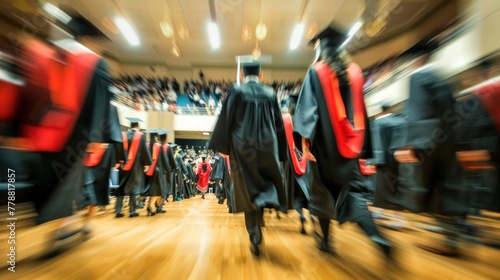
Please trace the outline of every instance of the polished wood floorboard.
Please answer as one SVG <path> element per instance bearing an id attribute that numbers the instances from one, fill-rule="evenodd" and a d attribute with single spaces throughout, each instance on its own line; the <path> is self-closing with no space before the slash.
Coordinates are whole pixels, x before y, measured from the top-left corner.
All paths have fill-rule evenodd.
<path id="1" fill-rule="evenodd" d="M 152 279 L 212 279 L 216 280 L 253 279 L 285 279 L 289 280 L 316 279 L 500 279 L 500 250 L 476 244 L 465 244 L 462 257 L 454 258 L 435 255 L 416 248 L 414 244 L 420 242 L 429 242 L 439 236 L 420 229 L 414 225 L 427 222 L 425 217 L 408 214 L 411 226 L 399 231 L 380 229 L 396 246 L 400 269 L 387 268 L 380 252 L 360 230 L 357 225 L 347 224 L 340 227 L 335 223 L 332 235 L 336 252 L 333 256 L 325 254 L 316 249 L 312 225 L 308 221 L 307 228 L 308 235 L 300 235 L 298 215 L 294 210 L 278 219 L 275 213 L 265 212 L 266 225 L 263 231 L 264 238 L 260 257 L 254 257 L 249 250 L 249 243 L 242 214 L 228 214 L 225 205 L 219 205 L 212 193 L 203 201 L 199 196 L 179 202 L 168 202 L 165 207 L 167 213 L 147 218 L 145 209 L 139 210 L 141 216 L 134 218 L 125 217 L 118 219 L 114 217 L 112 204 L 105 211 L 99 212 L 94 222 L 94 237 L 83 242 L 79 236 L 72 238 L 72 247 L 63 253 L 48 259 L 39 259 L 40 254 L 47 248 L 51 231 L 55 225 L 51 223 L 36 227 L 20 223 L 16 231 L 17 256 L 16 273 L 8 272 L 3 260 L 1 266 L 0 279 L 115 279 L 119 280 Z M 1 254 L 5 260 L 7 230 L 1 229 Z M 5 223 L 6 217 L 2 216 L 1 222 Z"/>

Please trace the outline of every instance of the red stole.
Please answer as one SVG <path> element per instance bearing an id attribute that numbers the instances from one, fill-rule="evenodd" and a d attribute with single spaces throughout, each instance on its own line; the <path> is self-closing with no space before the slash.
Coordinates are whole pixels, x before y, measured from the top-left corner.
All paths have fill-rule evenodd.
<path id="1" fill-rule="evenodd" d="M 98 144 L 93 146 L 94 149 L 85 153 L 83 160 L 83 164 L 88 167 L 92 167 L 96 166 L 101 162 L 102 158 L 106 151 L 108 147 L 107 145 L 103 145 L 100 143 L 96 143 Z"/>
<path id="2" fill-rule="evenodd" d="M 25 59 L 31 63 L 30 71 L 27 72 L 26 76 L 27 80 L 41 88 L 45 89 L 49 92 L 52 108 L 44 116 L 42 121 L 37 124 L 27 124 L 23 126 L 22 133 L 31 139 L 34 151 L 51 152 L 58 152 L 62 150 L 71 136 L 75 125 L 80 115 L 82 107 L 86 99 L 92 76 L 100 57 L 93 53 L 89 52 L 73 53 L 69 52 L 65 52 L 66 60 L 62 63 L 58 61 L 58 55 L 56 50 L 51 48 L 44 44 L 33 40 L 27 44 Z"/>
<path id="3" fill-rule="evenodd" d="M 125 132 L 122 132 L 124 148 L 125 152 L 129 151 L 128 152 L 127 163 L 122 168 L 122 170 L 126 171 L 130 171 L 133 165 L 136 158 L 140 143 L 142 137 L 142 133 L 137 131 L 136 131 L 133 136 L 131 145 L 130 146 L 130 150 L 128 150 L 128 141 L 127 136 Z"/>
<path id="4" fill-rule="evenodd" d="M 500 81 L 495 80 L 487 83 L 475 90 L 475 92 L 478 96 L 483 106 L 488 113 L 492 119 L 498 131 L 500 131 L 500 113 L 498 107 L 500 103 Z"/>
<path id="5" fill-rule="evenodd" d="M 364 143 L 365 121 L 365 109 L 363 93 L 363 78 L 361 69 L 357 64 L 352 64 L 347 68 L 348 77 L 350 82 L 354 116 L 354 128 L 351 124 L 346 115 L 346 111 L 344 105 L 340 92 L 338 79 L 336 73 L 330 69 L 328 65 L 323 62 L 318 62 L 313 66 L 318 74 L 322 87 L 330 119 L 332 124 L 332 128 L 335 135 L 337 147 L 341 155 L 346 158 L 356 158 L 361 152 Z"/>
<path id="6" fill-rule="evenodd" d="M 159 154 L 161 150 L 162 147 L 161 144 L 157 143 L 153 144 L 152 157 L 153 162 L 149 169 L 146 173 L 147 176 L 153 176 L 157 163 L 159 158 Z"/>
<path id="7" fill-rule="evenodd" d="M 283 120 L 285 131 L 285 133 L 290 155 L 291 155 L 291 160 L 293 164 L 294 170 L 297 175 L 301 175 L 305 174 L 307 165 L 307 160 L 303 158 L 299 160 L 295 151 L 295 144 L 293 136 L 293 125 L 291 117 L 291 115 L 287 113 L 288 114 L 283 114 Z"/>
<path id="8" fill-rule="evenodd" d="M 368 165 L 366 163 L 367 159 L 359 159 L 359 163 L 361 174 L 368 176 L 373 175 L 377 173 L 375 168 L 372 167 L 374 166 Z"/>
<path id="9" fill-rule="evenodd" d="M 8 123 L 13 121 L 17 114 L 18 103 L 20 98 L 19 86 L 6 81 L 0 80 L 0 89 L 2 101 L 2 110 L 0 110 L 0 122 Z"/>
<path id="10" fill-rule="evenodd" d="M 165 153 L 168 152 L 169 145 L 168 144 L 164 144 L 163 146 L 163 150 Z"/>

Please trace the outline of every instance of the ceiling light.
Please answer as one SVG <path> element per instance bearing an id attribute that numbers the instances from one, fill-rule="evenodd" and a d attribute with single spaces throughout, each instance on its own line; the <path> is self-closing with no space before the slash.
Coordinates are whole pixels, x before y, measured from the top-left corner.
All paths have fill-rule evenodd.
<path id="1" fill-rule="evenodd" d="M 174 32 L 172 26 L 167 22 L 165 21 L 160 23 L 160 27 L 165 37 L 170 38 L 172 37 Z"/>
<path id="2" fill-rule="evenodd" d="M 256 28 L 255 33 L 256 31 L 256 38 L 261 41 L 265 39 L 267 35 L 267 26 L 265 24 L 261 23 L 259 23 Z"/>
<path id="3" fill-rule="evenodd" d="M 115 21 L 118 27 L 128 41 L 133 45 L 138 45 L 140 44 L 139 39 L 137 35 L 134 31 L 129 23 L 123 18 L 116 18 Z"/>
<path id="4" fill-rule="evenodd" d="M 45 11 L 56 18 L 57 19 L 65 24 L 68 24 L 71 20 L 72 18 L 57 7 L 52 4 L 47 2 L 43 6 L 43 10 Z"/>
<path id="5" fill-rule="evenodd" d="M 257 46 L 253 49 L 252 54 L 252 56 L 253 60 L 259 60 L 259 59 L 261 55 L 261 49 Z"/>
<path id="6" fill-rule="evenodd" d="M 252 32 L 251 28 L 247 25 L 244 25 L 241 32 L 242 38 L 243 41 L 246 42 L 250 40 L 252 36 Z"/>
<path id="7" fill-rule="evenodd" d="M 212 48 L 217 49 L 220 47 L 220 36 L 218 27 L 216 23 L 211 22 L 210 24 L 209 22 L 209 37 Z"/>
<path id="8" fill-rule="evenodd" d="M 348 34 L 348 36 L 352 36 L 359 30 L 362 25 L 362 22 L 361 21 L 357 21 L 350 30 Z"/>
<path id="9" fill-rule="evenodd" d="M 292 35 L 290 43 L 290 49 L 294 50 L 295 49 L 297 48 L 299 44 L 302 37 L 302 35 L 304 31 L 304 24 L 297 24 L 294 29 Z"/>
<path id="10" fill-rule="evenodd" d="M 203 135 L 207 136 L 211 134 L 208 132 L 203 132 Z"/>
<path id="11" fill-rule="evenodd" d="M 176 57 L 180 57 L 181 53 L 180 50 L 176 44 L 175 43 L 173 44 L 172 45 L 170 49 L 171 53 Z"/>

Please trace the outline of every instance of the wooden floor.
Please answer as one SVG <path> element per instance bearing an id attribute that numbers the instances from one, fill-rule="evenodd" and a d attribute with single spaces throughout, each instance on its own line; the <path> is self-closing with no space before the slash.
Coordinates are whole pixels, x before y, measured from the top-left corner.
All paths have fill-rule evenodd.
<path id="1" fill-rule="evenodd" d="M 115 219 L 112 205 L 96 216 L 94 237 L 84 242 L 77 238 L 73 240 L 77 244 L 67 251 L 49 259 L 39 259 L 40 254 L 48 245 L 49 232 L 54 225 L 48 224 L 36 227 L 26 226 L 16 229 L 17 247 L 17 261 L 15 274 L 6 270 L 5 261 L 1 262 L 0 279 L 115 279 L 119 280 L 138 279 L 260 279 L 424 279 L 500 279 L 500 251 L 482 245 L 466 244 L 463 248 L 463 256 L 458 258 L 443 257 L 423 251 L 413 245 L 418 242 L 429 242 L 435 237 L 431 233 L 411 227 L 400 231 L 382 230 L 396 245 L 401 270 L 388 270 L 379 251 L 360 231 L 356 225 L 346 224 L 339 228 L 336 223 L 333 235 L 336 254 L 328 255 L 316 250 L 311 223 L 307 226 L 308 235 L 300 235 L 298 215 L 294 210 L 278 219 L 275 213 L 265 213 L 266 226 L 263 231 L 264 237 L 261 256 L 256 258 L 250 252 L 242 214 L 228 214 L 225 205 L 219 205 L 213 195 L 209 194 L 204 201 L 199 196 L 179 202 L 167 202 L 166 207 L 167 213 L 147 218 L 144 210 L 140 210 L 140 217 Z M 5 260 L 7 230 L 1 229 L 1 254 Z"/>

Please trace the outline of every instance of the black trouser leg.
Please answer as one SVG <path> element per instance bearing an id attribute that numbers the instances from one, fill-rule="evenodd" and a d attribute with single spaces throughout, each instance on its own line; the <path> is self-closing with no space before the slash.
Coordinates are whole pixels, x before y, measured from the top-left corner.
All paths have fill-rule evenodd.
<path id="1" fill-rule="evenodd" d="M 256 211 L 252 211 L 246 212 L 244 213 L 245 221 L 245 225 L 250 238 L 250 240 L 253 245 L 257 245 L 261 243 L 262 239 L 262 235 L 260 225 L 260 221 L 262 218 L 262 213 L 261 209 Z"/>
<path id="2" fill-rule="evenodd" d="M 330 223 L 330 219 L 321 217 L 318 217 L 319 222 L 320 226 L 323 236 L 323 243 L 325 244 L 329 244 L 329 239 Z"/>
<path id="3" fill-rule="evenodd" d="M 383 237 L 382 237 L 375 224 L 371 215 L 370 214 L 366 214 L 357 219 L 358 224 L 365 233 L 369 236 L 371 240 L 379 246 L 383 251 L 387 258 L 391 258 L 391 249 L 392 247 L 389 241 Z"/>
<path id="4" fill-rule="evenodd" d="M 368 214 L 369 215 L 364 215 L 358 219 L 357 220 L 358 225 L 361 227 L 361 228 L 369 237 L 376 236 L 380 235 L 378 230 L 373 220 L 372 216 Z"/>

